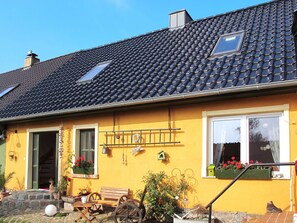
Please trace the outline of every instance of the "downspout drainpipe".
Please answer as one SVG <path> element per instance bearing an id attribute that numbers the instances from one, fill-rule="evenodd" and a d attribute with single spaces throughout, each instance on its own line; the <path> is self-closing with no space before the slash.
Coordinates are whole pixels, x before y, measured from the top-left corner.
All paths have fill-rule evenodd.
<path id="1" fill-rule="evenodd" d="M 297 8 L 295 7 L 293 15 L 293 22 L 291 30 L 292 34 L 294 38 L 295 54 L 296 66 L 297 68 Z M 293 187 L 295 184 L 293 185 L 293 179 L 294 177 L 294 182 L 296 182 L 296 176 L 294 176 L 294 168 L 292 168 L 291 171 L 290 188 L 290 211 L 293 211 Z"/>

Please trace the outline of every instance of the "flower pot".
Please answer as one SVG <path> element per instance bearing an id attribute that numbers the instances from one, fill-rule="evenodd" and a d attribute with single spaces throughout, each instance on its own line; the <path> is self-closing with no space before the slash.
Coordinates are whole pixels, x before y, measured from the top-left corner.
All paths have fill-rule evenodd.
<path id="1" fill-rule="evenodd" d="M 94 169 L 93 167 L 85 168 L 74 166 L 73 169 L 73 173 L 76 174 L 94 174 Z"/>
<path id="2" fill-rule="evenodd" d="M 173 223 L 203 223 L 208 222 L 208 219 L 183 219 L 173 218 Z"/>
<path id="3" fill-rule="evenodd" d="M 4 197 L 11 195 L 7 192 L 0 192 L 0 201 L 2 201 Z"/>
<path id="4" fill-rule="evenodd" d="M 75 202 L 80 200 L 81 198 L 77 196 L 76 197 L 70 196 L 63 196 L 61 197 L 64 202 L 72 203 L 76 203 Z"/>
<path id="5" fill-rule="evenodd" d="M 271 179 L 271 168 L 263 169 L 259 169 L 255 168 L 257 169 L 250 169 L 245 172 L 240 178 L 241 179 Z M 215 169 L 215 174 L 216 178 L 223 179 L 233 179 L 239 175 L 243 170 L 235 169 Z"/>
<path id="6" fill-rule="evenodd" d="M 81 198 L 81 202 L 84 203 L 88 202 L 87 201 L 87 196 L 82 196 Z"/>
<path id="7" fill-rule="evenodd" d="M 54 199 L 58 200 L 58 198 L 59 200 L 61 196 L 59 192 L 54 192 L 53 195 Z"/>

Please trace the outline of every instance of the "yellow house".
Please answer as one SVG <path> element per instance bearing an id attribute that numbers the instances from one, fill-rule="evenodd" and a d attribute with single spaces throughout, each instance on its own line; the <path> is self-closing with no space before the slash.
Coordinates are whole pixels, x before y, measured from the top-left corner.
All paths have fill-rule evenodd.
<path id="1" fill-rule="evenodd" d="M 1 152 L 5 154 L 5 172 L 15 171 L 16 176 L 8 186 L 13 189 L 48 188 L 50 177 L 56 181 L 66 175 L 72 179 L 68 190 L 68 194 L 77 194 L 80 188 L 86 187 L 98 192 L 101 186 L 125 187 L 130 189 L 133 195 L 144 187 L 143 176 L 149 171 L 157 172 L 164 171 L 170 176 L 179 177 L 183 174 L 195 191 L 187 194 L 189 200 L 186 205 L 190 207 L 197 203 L 206 205 L 230 183 L 231 179 L 221 179 L 208 173 L 208 168 L 212 163 L 216 168 L 232 159 L 243 162 L 284 163 L 294 162 L 297 155 L 297 122 L 296 67 L 294 38 L 291 33 L 294 0 L 279 0 L 225 14 L 194 21 L 185 10 L 170 14 L 170 24 L 168 28 L 115 43 L 40 62 L 36 54 L 29 52 L 24 68 L 0 75 L 0 119 L 2 134 Z M 275 165 L 270 179 L 240 179 L 213 204 L 213 209 L 223 211 L 239 211 L 251 213 L 265 213 L 267 201 L 273 201 L 284 210 L 296 210 L 296 182 L 294 167 Z M 81 156 L 92 166 L 89 174 L 73 173 L 72 167 Z"/>

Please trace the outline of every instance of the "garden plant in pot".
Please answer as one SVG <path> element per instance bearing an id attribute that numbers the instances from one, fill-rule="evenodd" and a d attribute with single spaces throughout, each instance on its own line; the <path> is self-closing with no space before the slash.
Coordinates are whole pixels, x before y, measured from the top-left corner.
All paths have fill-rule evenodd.
<path id="1" fill-rule="evenodd" d="M 10 172 L 9 174 L 5 176 L 5 173 L 0 171 L 0 201 L 6 196 L 10 194 L 6 191 L 6 186 L 8 182 L 12 179 L 15 173 L 14 172 Z"/>
<path id="2" fill-rule="evenodd" d="M 61 176 L 61 178 L 59 182 L 55 188 L 54 191 L 53 195 L 55 199 L 60 199 L 61 195 L 66 196 L 67 192 L 67 188 L 69 183 L 71 180 L 72 179 L 66 176 Z"/>

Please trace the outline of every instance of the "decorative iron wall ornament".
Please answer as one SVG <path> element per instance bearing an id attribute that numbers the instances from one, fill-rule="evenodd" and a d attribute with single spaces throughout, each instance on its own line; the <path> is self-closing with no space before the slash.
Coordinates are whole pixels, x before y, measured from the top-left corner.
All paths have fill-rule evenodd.
<path id="1" fill-rule="evenodd" d="M 182 181 L 180 180 L 183 178 L 189 185 L 190 189 L 194 188 L 198 183 L 198 181 L 195 177 L 195 174 L 193 170 L 191 169 L 186 169 L 182 172 L 180 169 L 176 168 L 171 171 L 171 175 L 170 180 L 172 183 L 177 184 Z M 181 199 L 181 205 L 182 203 L 184 207 L 187 207 L 188 203 L 189 203 L 188 200 L 186 192 L 185 192 L 182 198 L 177 198 L 180 199 Z"/>

